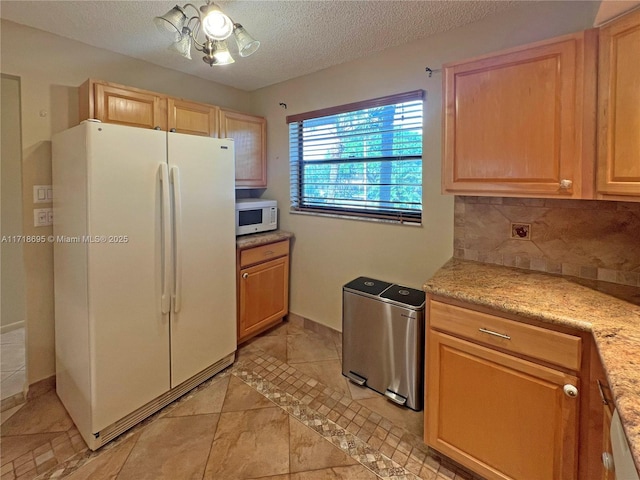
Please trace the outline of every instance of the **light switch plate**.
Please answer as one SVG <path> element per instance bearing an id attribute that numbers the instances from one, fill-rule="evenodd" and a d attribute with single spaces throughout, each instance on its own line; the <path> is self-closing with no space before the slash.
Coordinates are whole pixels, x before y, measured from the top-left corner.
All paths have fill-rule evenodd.
<path id="1" fill-rule="evenodd" d="M 53 199 L 53 192 L 52 185 L 33 185 L 33 203 L 52 203 Z"/>

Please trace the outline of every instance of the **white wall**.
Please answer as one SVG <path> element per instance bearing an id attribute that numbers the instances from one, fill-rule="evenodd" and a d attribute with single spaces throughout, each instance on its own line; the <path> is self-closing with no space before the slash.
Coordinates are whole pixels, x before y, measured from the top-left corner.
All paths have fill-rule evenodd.
<path id="1" fill-rule="evenodd" d="M 0 72 L 20 77 L 22 90 L 23 224 L 23 235 L 51 235 L 51 227 L 33 227 L 33 208 L 52 206 L 48 204 L 32 204 L 32 185 L 51 184 L 51 135 L 78 123 L 78 87 L 88 78 L 100 79 L 249 112 L 249 93 L 173 71 L 131 58 L 3 20 L 0 26 Z M 26 282 L 27 354 L 28 384 L 32 383 L 55 374 L 53 275 L 53 249 L 51 243 L 24 245 L 24 255 Z"/>
<path id="2" fill-rule="evenodd" d="M 267 117 L 268 129 L 268 188 L 263 196 L 278 199 L 280 208 L 280 227 L 295 234 L 291 266 L 291 311 L 339 330 L 341 326 L 341 286 L 359 275 L 368 276 L 419 288 L 452 255 L 453 235 L 453 197 L 440 195 L 441 129 L 442 78 L 439 72 L 429 79 L 424 68 L 439 69 L 443 63 L 471 57 L 509 47 L 584 29 L 592 25 L 599 2 L 570 2 L 523 2 L 511 10 L 473 24 L 404 46 L 386 50 L 377 54 L 253 92 L 252 99 L 254 111 Z M 285 117 L 289 115 L 416 89 L 426 89 L 425 120 L 423 154 L 423 226 L 419 228 L 322 217 L 289 214 L 289 177 L 288 132 Z M 279 102 L 287 103 L 287 111 L 280 107 Z"/>
<path id="3" fill-rule="evenodd" d="M 20 118 L 20 79 L 3 75 L 0 91 L 1 119 L 0 123 L 1 143 L 0 153 L 1 163 L 1 182 L 0 235 L 5 236 L 22 236 L 22 190 Z M 26 315 L 25 281 L 22 243 L 3 242 L 1 248 L 1 257 L 0 270 L 1 274 L 0 291 L 0 324 L 3 332 L 23 326 Z"/>

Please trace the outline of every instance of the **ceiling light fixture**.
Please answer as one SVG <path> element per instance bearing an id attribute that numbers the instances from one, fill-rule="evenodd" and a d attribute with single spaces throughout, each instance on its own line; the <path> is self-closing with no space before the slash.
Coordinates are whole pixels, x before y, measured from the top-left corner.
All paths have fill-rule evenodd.
<path id="1" fill-rule="evenodd" d="M 173 42 L 168 49 L 186 58 L 191 60 L 191 47 L 204 53 L 203 61 L 211 66 L 231 64 L 235 61 L 229 52 L 227 39 L 233 38 L 240 57 L 246 57 L 254 53 L 259 47 L 261 43 L 248 34 L 242 25 L 235 23 L 214 4 L 207 0 L 206 4 L 198 8 L 189 3 L 181 7 L 177 5 L 164 15 L 153 18 L 158 30 L 172 38 Z M 197 14 L 189 18 L 185 12 L 190 6 Z M 197 39 L 201 30 L 204 36 L 203 42 Z"/>

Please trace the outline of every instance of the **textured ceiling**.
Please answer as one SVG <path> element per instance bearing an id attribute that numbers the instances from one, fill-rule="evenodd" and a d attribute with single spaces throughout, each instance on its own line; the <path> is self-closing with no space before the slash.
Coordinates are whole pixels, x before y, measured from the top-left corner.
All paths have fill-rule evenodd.
<path id="1" fill-rule="evenodd" d="M 421 1 L 378 1 L 374 0 L 326 1 L 301 0 L 291 1 L 252 1 L 236 0 L 215 2 L 235 21 L 241 23 L 252 36 L 261 41 L 261 48 L 253 55 L 244 59 L 235 54 L 236 63 L 226 66 L 210 67 L 201 61 L 201 53 L 193 51 L 191 61 L 167 51 L 168 41 L 156 29 L 152 21 L 153 17 L 164 14 L 175 5 L 175 0 L 145 1 L 13 1 L 1 0 L 0 17 L 98 47 L 133 57 L 209 80 L 250 91 L 362 57 L 390 47 L 400 45 L 460 26 L 513 7 L 515 1 L 463 1 L 459 0 Z M 194 1 L 198 7 L 204 1 Z"/>

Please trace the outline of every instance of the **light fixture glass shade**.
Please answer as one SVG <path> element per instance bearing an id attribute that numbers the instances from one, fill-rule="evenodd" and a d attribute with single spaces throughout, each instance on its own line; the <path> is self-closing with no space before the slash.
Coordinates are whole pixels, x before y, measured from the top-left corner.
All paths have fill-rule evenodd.
<path id="1" fill-rule="evenodd" d="M 228 49 L 226 41 L 216 41 L 214 45 L 213 55 L 215 59 L 215 65 L 225 65 L 230 64 L 235 62 Z"/>
<path id="2" fill-rule="evenodd" d="M 183 27 L 181 36 L 177 37 L 176 41 L 170 45 L 168 49 L 173 52 L 178 54 L 185 58 L 191 60 L 191 47 L 192 41 L 191 32 L 188 27 Z"/>
<path id="3" fill-rule="evenodd" d="M 227 65 L 235 62 L 229 51 L 226 40 L 233 35 L 240 56 L 246 57 L 254 53 L 260 47 L 260 42 L 255 39 L 245 30 L 241 24 L 235 23 L 210 0 L 205 0 L 205 5 L 197 7 L 189 2 L 182 7 L 176 5 L 164 15 L 153 18 L 158 30 L 172 38 L 172 44 L 167 49 L 191 60 L 191 48 L 204 54 L 203 61 L 209 65 Z M 190 17 L 185 13 L 190 8 L 195 10 L 196 14 Z"/>
<path id="4" fill-rule="evenodd" d="M 181 35 L 185 22 L 187 18 L 182 8 L 177 5 L 163 16 L 154 17 L 154 23 L 160 32 L 166 35 L 174 36 L 176 35 Z"/>
<path id="5" fill-rule="evenodd" d="M 230 18 L 226 15 L 214 4 L 210 4 L 201 7 L 202 14 L 202 25 L 205 35 L 213 40 L 217 40 L 219 41 L 227 39 L 233 32 L 233 23 Z"/>
<path id="6" fill-rule="evenodd" d="M 260 42 L 256 40 L 250 35 L 246 31 L 242 25 L 238 24 L 234 24 L 234 28 L 233 33 L 235 39 L 238 47 L 239 53 L 242 57 L 246 57 L 254 53 L 260 46 Z"/>

